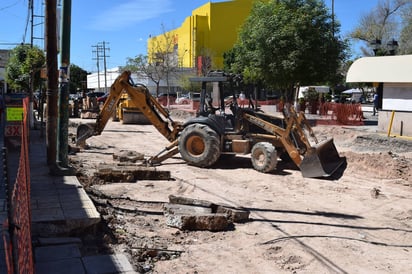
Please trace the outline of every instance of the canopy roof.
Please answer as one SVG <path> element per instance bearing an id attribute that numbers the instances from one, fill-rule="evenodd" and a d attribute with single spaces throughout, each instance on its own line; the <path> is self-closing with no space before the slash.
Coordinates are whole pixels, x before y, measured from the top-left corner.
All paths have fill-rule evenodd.
<path id="1" fill-rule="evenodd" d="M 398 83 L 412 83 L 412 55 L 399 55 L 395 56 L 367 57 L 358 59 L 351 65 L 347 73 L 346 82 L 367 82 Z"/>

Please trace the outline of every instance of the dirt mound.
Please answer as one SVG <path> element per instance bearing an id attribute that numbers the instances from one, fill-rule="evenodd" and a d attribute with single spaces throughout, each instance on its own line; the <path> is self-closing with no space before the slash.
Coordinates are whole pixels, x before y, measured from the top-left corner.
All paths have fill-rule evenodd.
<path id="1" fill-rule="evenodd" d="M 195 116 L 196 114 L 194 110 L 192 111 L 185 110 L 179 109 L 172 109 L 170 110 L 170 114 L 174 120 L 184 121 L 189 119 Z"/>
<path id="2" fill-rule="evenodd" d="M 363 172 L 369 176 L 374 178 L 389 179 L 395 179 L 400 178 L 405 180 L 409 182 L 412 187 L 412 172 L 411 168 L 410 168 L 412 164 L 411 160 L 404 157 L 391 152 L 368 153 L 364 153 L 360 154 L 355 152 L 345 152 L 341 154 L 347 158 L 348 166 L 346 172 Z"/>
<path id="3" fill-rule="evenodd" d="M 363 147 L 369 150 L 380 150 L 385 149 L 389 151 L 399 153 L 401 152 L 412 151 L 412 142 L 408 140 L 404 139 L 392 138 L 388 138 L 387 136 L 376 134 L 369 134 L 365 135 L 356 136 L 353 144 L 359 147 Z"/>

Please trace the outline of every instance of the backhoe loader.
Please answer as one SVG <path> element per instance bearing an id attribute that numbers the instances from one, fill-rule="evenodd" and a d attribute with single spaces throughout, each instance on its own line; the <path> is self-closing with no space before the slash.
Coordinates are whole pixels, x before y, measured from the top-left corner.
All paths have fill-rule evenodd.
<path id="1" fill-rule="evenodd" d="M 278 158 L 292 160 L 301 171 L 303 177 L 327 177 L 334 173 L 345 161 L 338 154 L 332 138 L 319 144 L 312 129 L 302 112 L 298 113 L 291 107 L 285 110 L 282 118 L 259 111 L 255 106 L 249 107 L 240 107 L 233 92 L 233 99 L 228 102 L 224 99 L 223 83 L 232 81 L 232 77 L 221 73 L 216 73 L 203 77 L 194 77 L 189 80 L 196 82 L 200 82 L 202 86 L 199 109 L 196 117 L 188 120 L 184 123 L 174 122 L 168 111 L 153 97 L 145 86 L 133 83 L 130 76 L 130 72 L 124 71 L 115 81 L 111 87 L 110 94 L 94 124 L 81 124 L 77 130 L 77 145 L 84 145 L 87 138 L 96 135 L 100 135 L 112 114 L 122 93 L 126 92 L 134 103 L 152 124 L 171 144 L 147 160 L 147 164 L 156 165 L 178 153 L 187 164 L 204 168 L 212 166 L 223 155 L 250 154 L 252 165 L 255 170 L 266 173 L 270 172 L 276 169 Z M 207 88 L 209 83 L 214 83 L 214 89 Z"/>

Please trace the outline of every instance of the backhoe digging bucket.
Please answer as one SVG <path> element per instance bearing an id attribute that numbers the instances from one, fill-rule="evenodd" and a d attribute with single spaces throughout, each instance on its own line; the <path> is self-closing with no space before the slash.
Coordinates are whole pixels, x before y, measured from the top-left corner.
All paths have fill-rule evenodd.
<path id="1" fill-rule="evenodd" d="M 94 135 L 94 124 L 80 124 L 77 129 L 76 138 L 77 138 L 76 143 L 76 145 L 80 147 L 84 147 L 87 139 Z"/>
<path id="2" fill-rule="evenodd" d="M 313 147 L 305 154 L 303 159 L 299 167 L 302 173 L 303 177 L 311 178 L 322 177 L 326 177 L 332 175 L 344 162 L 344 158 L 340 157 L 336 148 L 333 142 L 333 139 L 329 139 L 324 142 L 320 143 Z"/>

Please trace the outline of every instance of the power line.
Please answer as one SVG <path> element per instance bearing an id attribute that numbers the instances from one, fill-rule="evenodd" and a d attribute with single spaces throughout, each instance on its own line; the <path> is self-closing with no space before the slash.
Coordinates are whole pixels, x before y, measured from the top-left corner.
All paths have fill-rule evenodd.
<path id="1" fill-rule="evenodd" d="M 31 13 L 31 39 L 30 43 L 32 47 L 35 39 L 40 40 L 44 40 L 44 37 L 35 37 L 34 34 L 34 27 L 41 25 L 44 25 L 44 16 L 42 15 L 35 15 L 34 12 L 34 0 L 29 0 L 31 3 L 30 11 Z M 40 22 L 36 23 L 35 22 L 35 18 L 40 18 L 41 20 Z"/>
<path id="2" fill-rule="evenodd" d="M 15 6 L 19 3 L 17 2 L 21 2 L 18 0 L 13 3 L 9 5 L 2 8 L 0 8 L 0 12 L 1 11 L 14 7 L 12 6 Z"/>
<path id="3" fill-rule="evenodd" d="M 26 20 L 24 32 L 22 39 L 22 43 L 25 43 L 27 33 L 28 29 L 28 26 L 30 21 L 31 15 L 33 8 L 33 0 L 29 0 L 28 5 L 27 15 Z"/>
<path id="4" fill-rule="evenodd" d="M 92 59 L 97 61 L 96 62 L 98 73 L 98 88 L 100 91 L 100 61 L 102 61 L 103 59 L 104 65 L 104 76 L 105 88 L 105 92 L 107 92 L 107 65 L 106 67 L 107 62 L 106 61 L 108 57 L 110 57 L 107 52 L 111 50 L 106 46 L 110 43 L 104 41 L 100 42 L 96 45 L 95 45 L 91 47 L 95 49 L 91 52 L 96 56 Z"/>

